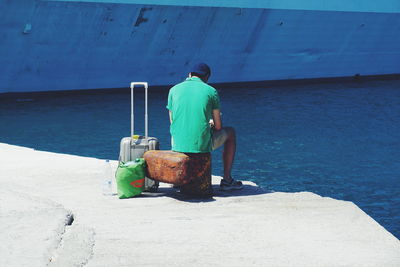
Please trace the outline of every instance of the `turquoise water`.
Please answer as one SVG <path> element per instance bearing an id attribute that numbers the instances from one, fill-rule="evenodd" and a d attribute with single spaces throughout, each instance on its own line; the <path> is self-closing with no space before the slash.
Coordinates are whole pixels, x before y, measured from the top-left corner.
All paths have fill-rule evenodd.
<path id="1" fill-rule="evenodd" d="M 399 239 L 400 236 L 400 80 L 321 84 L 256 88 L 220 89 L 224 125 L 235 126 L 238 134 L 238 149 L 235 167 L 233 174 L 235 178 L 253 181 L 269 191 L 282 191 L 287 192 L 310 191 L 321 195 L 354 202 Z M 43 95 L 22 95 L 0 98 L 0 142 L 30 147 L 43 150 L 102 158 L 117 159 L 120 139 L 130 134 L 130 107 L 129 88 L 125 91 Z M 168 116 L 166 110 L 167 90 L 150 91 L 149 99 L 150 135 L 159 138 L 162 149 L 169 149 Z M 220 155 L 221 150 L 213 154 L 213 174 L 222 175 Z M 143 133 L 143 103 L 137 102 L 138 133 Z M 139 92 L 137 100 L 144 95 Z"/>

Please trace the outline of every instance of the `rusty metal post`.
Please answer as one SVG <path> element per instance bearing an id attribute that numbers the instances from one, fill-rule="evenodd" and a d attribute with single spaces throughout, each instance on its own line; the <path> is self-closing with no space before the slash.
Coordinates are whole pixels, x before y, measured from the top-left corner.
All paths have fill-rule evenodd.
<path id="1" fill-rule="evenodd" d="M 194 196 L 204 197 L 212 195 L 211 172 L 211 153 L 183 153 L 171 151 L 152 150 L 145 153 L 144 156 L 147 166 L 146 176 L 154 180 L 162 182 L 169 183 L 180 186 L 181 190 L 181 193 Z"/>
<path id="2" fill-rule="evenodd" d="M 184 153 L 190 158 L 189 163 L 189 172 L 188 174 L 190 182 L 181 186 L 181 193 L 188 195 L 200 197 L 205 197 L 212 196 L 213 190 L 212 191 L 211 170 L 211 153 Z"/>

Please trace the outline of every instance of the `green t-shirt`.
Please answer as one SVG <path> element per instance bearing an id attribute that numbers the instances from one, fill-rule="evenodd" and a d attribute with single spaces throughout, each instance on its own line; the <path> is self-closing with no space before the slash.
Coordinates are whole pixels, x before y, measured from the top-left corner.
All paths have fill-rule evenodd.
<path id="1" fill-rule="evenodd" d="M 170 132 L 173 138 L 172 150 L 180 152 L 193 153 L 203 153 L 212 151 L 211 136 L 211 131 L 209 121 L 212 117 L 212 111 L 215 109 L 220 109 L 219 97 L 217 91 L 211 86 L 205 83 L 200 78 L 192 77 L 185 81 L 172 87 L 169 92 L 167 109 L 172 112 L 172 123 L 170 127 Z"/>

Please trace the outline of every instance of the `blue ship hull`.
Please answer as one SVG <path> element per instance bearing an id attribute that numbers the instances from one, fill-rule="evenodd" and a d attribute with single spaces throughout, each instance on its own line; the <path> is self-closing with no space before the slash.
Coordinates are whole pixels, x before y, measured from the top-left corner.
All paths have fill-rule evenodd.
<path id="1" fill-rule="evenodd" d="M 381 0 L 378 5 L 373 0 L 332 1 L 336 4 L 320 6 L 319 1 L 309 1 L 303 7 L 295 0 L 286 0 L 274 5 L 271 1 L 248 1 L 213 1 L 205 0 L 196 6 L 187 0 L 144 1 L 100 1 L 0 0 L 0 93 L 129 87 L 130 81 L 148 81 L 150 85 L 170 85 L 181 81 L 187 74 L 189 66 L 199 61 L 207 62 L 212 68 L 213 74 L 210 82 L 219 83 L 337 77 L 360 75 L 400 74 L 400 0 Z"/>

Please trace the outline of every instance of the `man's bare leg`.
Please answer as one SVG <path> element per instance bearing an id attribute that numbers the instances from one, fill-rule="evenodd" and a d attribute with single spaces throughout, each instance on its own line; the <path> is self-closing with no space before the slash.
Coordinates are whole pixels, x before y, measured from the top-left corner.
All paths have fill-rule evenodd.
<path id="1" fill-rule="evenodd" d="M 224 144 L 223 156 L 224 174 L 224 179 L 228 182 L 232 181 L 231 175 L 232 165 L 233 165 L 236 149 L 236 136 L 234 128 L 230 127 L 225 127 L 227 128 L 224 128 L 228 135 L 227 139 Z"/>

